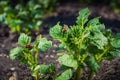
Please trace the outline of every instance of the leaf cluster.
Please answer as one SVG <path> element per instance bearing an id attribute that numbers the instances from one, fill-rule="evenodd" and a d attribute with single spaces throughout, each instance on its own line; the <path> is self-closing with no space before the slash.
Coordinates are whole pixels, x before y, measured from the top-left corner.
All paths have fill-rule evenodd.
<path id="1" fill-rule="evenodd" d="M 12 60 L 16 59 L 20 60 L 21 63 L 25 65 L 26 64 L 28 65 L 32 72 L 32 74 L 35 78 L 35 80 L 37 80 L 41 78 L 42 78 L 41 75 L 46 74 L 50 74 L 54 73 L 55 69 L 53 65 L 53 64 L 46 65 L 40 64 L 38 64 L 38 62 L 39 50 L 43 52 L 44 52 L 49 49 L 52 45 L 52 42 L 47 40 L 46 38 L 42 38 L 36 39 L 37 40 L 33 43 L 31 43 L 31 37 L 26 35 L 27 34 L 22 33 L 19 38 L 18 41 L 19 46 L 15 48 L 11 49 L 10 53 L 10 57 Z"/>
<path id="2" fill-rule="evenodd" d="M 59 56 L 58 61 L 63 65 L 69 67 L 75 71 L 75 73 L 78 73 L 75 76 L 75 80 L 79 80 L 81 79 L 77 77 L 80 76 L 81 76 L 80 71 L 85 69 L 86 65 L 88 67 L 91 72 L 92 73 L 96 73 L 99 69 L 99 67 L 102 61 L 105 60 L 109 60 L 113 59 L 114 56 L 120 56 L 120 49 L 119 51 L 120 45 L 120 33 L 118 33 L 114 35 L 112 35 L 111 30 L 105 28 L 104 24 L 101 24 L 99 20 L 99 17 L 91 19 L 91 20 L 88 19 L 90 14 L 90 12 L 88 8 L 85 8 L 80 11 L 76 21 L 76 25 L 71 26 L 66 29 L 66 31 L 62 31 L 66 28 L 64 27 L 62 27 L 59 23 L 52 28 L 50 29 L 50 33 L 51 37 L 59 41 L 63 46 L 64 44 L 64 48 L 66 48 L 66 50 L 65 52 L 61 52 L 61 55 Z M 87 77 L 90 78 L 90 76 Z"/>

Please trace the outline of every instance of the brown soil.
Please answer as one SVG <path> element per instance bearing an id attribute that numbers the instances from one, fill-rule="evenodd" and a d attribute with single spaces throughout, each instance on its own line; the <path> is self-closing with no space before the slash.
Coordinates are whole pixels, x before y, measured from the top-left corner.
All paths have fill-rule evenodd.
<path id="1" fill-rule="evenodd" d="M 49 28 L 56 24 L 59 20 L 61 25 L 62 24 L 74 25 L 75 24 L 76 16 L 78 15 L 78 11 L 83 8 L 87 7 L 91 10 L 91 14 L 90 18 L 101 16 L 100 21 L 105 24 L 106 28 L 110 28 L 115 33 L 120 32 L 120 14 L 115 14 L 112 10 L 112 9 L 106 6 L 102 6 L 96 5 L 98 6 L 92 5 L 81 5 L 77 3 L 64 3 L 66 4 L 62 4 L 56 8 L 56 9 L 51 15 L 47 16 L 45 16 L 43 20 L 44 22 L 41 28 L 39 33 L 37 34 L 42 34 L 43 36 L 48 38 L 49 39 L 53 41 L 53 45 L 54 45 L 51 49 L 44 54 L 40 54 L 39 57 L 39 63 L 47 64 L 53 62 L 56 66 L 58 70 L 59 66 L 58 62 L 56 62 L 57 56 L 55 51 L 56 45 L 59 43 L 53 40 L 52 40 L 48 33 L 49 33 Z M 9 79 L 13 80 L 12 78 L 14 71 L 10 70 L 14 68 L 17 70 L 18 80 L 33 80 L 33 77 L 32 79 L 30 71 L 27 66 L 24 66 L 20 64 L 18 60 L 14 61 L 10 60 L 9 57 L 9 53 L 10 49 L 17 46 L 17 43 L 18 35 L 14 33 L 10 33 L 10 29 L 5 25 L 0 25 L 0 61 L 0 80 L 9 80 Z M 95 80 L 120 80 L 120 58 L 118 58 L 110 62 L 104 62 L 101 66 L 101 68 L 96 77 Z M 32 33 L 33 41 L 37 35 L 33 34 Z"/>
<path id="2" fill-rule="evenodd" d="M 97 75 L 96 76 L 95 80 L 120 80 L 120 58 L 117 58 L 111 62 L 107 61 L 106 61 L 102 64 L 100 69 Z"/>

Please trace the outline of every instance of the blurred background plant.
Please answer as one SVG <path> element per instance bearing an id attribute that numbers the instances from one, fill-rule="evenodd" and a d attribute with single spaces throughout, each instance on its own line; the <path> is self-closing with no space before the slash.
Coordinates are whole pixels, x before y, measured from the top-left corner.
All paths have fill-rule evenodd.
<path id="1" fill-rule="evenodd" d="M 65 2 L 69 2 L 71 1 L 73 2 L 73 0 L 1 0 L 0 3 L 0 24 L 6 24 L 10 27 L 11 31 L 11 32 L 15 32 L 19 33 L 23 32 L 28 34 L 32 32 L 30 31 L 38 31 L 40 26 L 42 23 L 42 18 L 46 15 L 50 14 L 55 8 L 57 4 L 61 4 Z M 103 0 L 105 1 L 99 0 L 75 0 L 74 2 L 79 2 L 81 4 L 93 4 L 106 5 L 112 8 L 113 8 L 113 10 L 117 13 L 119 13 L 120 11 L 120 6 L 119 8 L 120 0 Z"/>
<path id="2" fill-rule="evenodd" d="M 54 8 L 56 1 L 57 0 L 43 0 L 45 1 L 41 0 L 25 0 L 27 1 L 21 0 L 17 0 L 19 1 L 14 0 L 10 1 L 12 0 L 3 0 L 1 1 L 0 2 L 0 24 L 7 24 L 10 28 L 12 32 L 16 32 L 19 33 L 24 32 L 28 34 L 32 31 L 30 30 L 34 31 L 38 31 L 39 30 L 39 26 L 40 26 L 42 22 L 41 18 L 45 15 L 51 13 Z"/>
<path id="3" fill-rule="evenodd" d="M 110 4 L 113 8 L 116 13 L 120 13 L 120 5 L 119 7 L 120 3 L 120 0 L 112 0 Z"/>
<path id="4" fill-rule="evenodd" d="M 91 3 L 104 4 L 110 6 L 112 9 L 113 7 L 113 9 L 115 13 L 119 13 L 120 11 L 120 5 L 119 7 L 120 3 L 120 0 L 78 0 L 82 3 Z"/>

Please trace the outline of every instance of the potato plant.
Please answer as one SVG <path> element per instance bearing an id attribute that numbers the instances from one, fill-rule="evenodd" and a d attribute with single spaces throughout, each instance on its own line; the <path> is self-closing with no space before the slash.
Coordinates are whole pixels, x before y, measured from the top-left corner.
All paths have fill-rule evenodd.
<path id="1" fill-rule="evenodd" d="M 39 25 L 40 26 L 42 22 L 43 21 L 39 20 L 41 16 L 41 15 L 38 5 L 34 5 L 34 7 L 29 3 L 27 3 L 26 6 L 21 5 L 23 4 L 18 4 L 14 7 L 10 6 L 7 6 L 3 7 L 3 13 L 0 14 L 1 18 L 0 22 L 8 25 L 10 28 L 12 32 L 16 32 L 20 34 L 20 32 L 30 33 L 31 30 L 36 31 L 40 30 L 39 29 Z M 9 5 L 8 3 L 5 4 Z"/>
<path id="2" fill-rule="evenodd" d="M 42 22 L 42 20 L 41 20 L 44 15 L 50 13 L 54 8 L 56 1 L 57 0 L 43 0 L 45 1 L 41 0 L 30 0 L 26 1 L 26 2 L 22 0 L 18 1 L 18 3 L 17 3 L 13 5 L 11 5 L 15 2 L 13 1 L 6 0 L 4 1 L 0 1 L 0 5 L 1 9 L 0 10 L 0 23 L 3 24 L 7 24 L 10 28 L 12 32 L 16 32 L 20 34 L 22 32 L 26 33 L 27 34 L 31 33 L 31 31 L 38 31 L 40 26 L 41 26 Z"/>
<path id="3" fill-rule="evenodd" d="M 41 79 L 43 80 L 43 77 L 41 76 L 46 75 L 48 74 L 52 76 L 54 74 L 55 68 L 53 64 L 46 65 L 44 64 L 38 64 L 38 62 L 39 50 L 43 52 L 50 48 L 52 46 L 52 42 L 47 40 L 46 38 L 41 38 L 41 37 L 37 39 L 36 39 L 34 43 L 31 43 L 31 37 L 26 35 L 27 34 L 22 33 L 19 38 L 18 41 L 19 46 L 15 48 L 11 49 L 10 54 L 10 58 L 13 60 L 18 59 L 22 64 L 27 65 L 28 65 L 28 66 L 30 69 L 32 73 L 32 75 L 34 78 L 34 80 L 41 80 Z"/>
<path id="4" fill-rule="evenodd" d="M 50 14 L 55 8 L 58 3 L 58 1 L 56 0 L 39 0 L 35 2 L 38 3 L 42 6 L 41 7 L 40 6 L 41 10 L 45 10 L 41 13 L 44 14 Z"/>
<path id="5" fill-rule="evenodd" d="M 112 34 L 111 30 L 105 28 L 104 24 L 101 24 L 99 20 L 99 17 L 89 20 L 88 18 L 90 14 L 90 12 L 88 8 L 85 8 L 80 11 L 76 21 L 76 25 L 70 26 L 66 26 L 65 24 L 63 28 L 59 23 L 50 29 L 50 36 L 56 40 L 57 40 L 62 43 L 59 45 L 59 49 L 63 49 L 62 51 L 58 53 L 59 57 L 58 60 L 65 68 L 63 69 L 64 71 L 60 76 L 55 79 L 58 80 L 68 80 L 72 78 L 73 76 L 74 80 L 80 80 L 83 75 L 85 68 L 88 68 L 89 73 L 87 79 L 88 80 L 92 80 L 94 75 L 97 73 L 100 67 L 100 64 L 105 60 L 110 60 L 114 59 L 115 56 L 120 56 L 120 49 L 119 51 L 120 45 L 120 33 L 113 35 Z"/>

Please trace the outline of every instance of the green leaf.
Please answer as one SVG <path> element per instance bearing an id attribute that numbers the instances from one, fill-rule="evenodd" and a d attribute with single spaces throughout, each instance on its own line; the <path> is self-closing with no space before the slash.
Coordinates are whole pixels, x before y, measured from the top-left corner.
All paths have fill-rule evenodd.
<path id="1" fill-rule="evenodd" d="M 115 40 L 116 39 L 120 39 L 120 33 L 118 33 L 114 35 Z"/>
<path id="2" fill-rule="evenodd" d="M 70 69 L 72 68 L 64 65 L 61 65 L 59 70 L 62 71 L 64 71 L 68 69 Z"/>
<path id="3" fill-rule="evenodd" d="M 6 23 L 5 22 L 6 18 L 6 14 L 4 13 L 2 14 L 0 14 L 0 24 Z"/>
<path id="4" fill-rule="evenodd" d="M 1 0 L 0 5 L 0 6 L 4 7 L 2 6 L 7 6 L 8 2 L 9 1 L 3 1 Z"/>
<path id="5" fill-rule="evenodd" d="M 35 10 L 42 8 L 40 7 L 42 6 L 37 4 L 32 8 Z"/>
<path id="6" fill-rule="evenodd" d="M 90 56 L 92 57 L 87 58 L 87 64 L 90 69 L 96 73 L 100 67 L 94 56 Z"/>
<path id="7" fill-rule="evenodd" d="M 9 26 L 15 27 L 21 24 L 23 22 L 20 20 L 11 19 L 11 20 L 7 22 L 11 25 Z"/>
<path id="8" fill-rule="evenodd" d="M 115 48 L 120 48 L 120 33 L 118 33 L 114 35 L 112 40 L 111 41 L 111 45 Z"/>
<path id="9" fill-rule="evenodd" d="M 42 21 L 37 21 L 35 22 L 27 23 L 25 26 L 25 30 L 28 29 L 32 30 L 30 29 L 39 30 L 39 27 L 42 23 Z"/>
<path id="10" fill-rule="evenodd" d="M 19 17 L 23 17 L 24 15 L 24 19 L 29 13 L 26 11 L 20 11 L 17 16 Z"/>
<path id="11" fill-rule="evenodd" d="M 27 24 L 26 23 L 26 27 L 30 29 L 32 29 L 36 26 L 36 22 L 32 22 Z"/>
<path id="12" fill-rule="evenodd" d="M 31 43 L 31 37 L 27 36 L 26 34 L 22 33 L 19 38 L 18 41 L 18 45 L 19 43 L 22 47 L 23 46 L 27 45 Z"/>
<path id="13" fill-rule="evenodd" d="M 91 28 L 92 26 L 93 29 L 104 30 L 105 28 L 104 24 L 102 24 L 99 22 L 99 18 L 95 18 L 91 20 L 87 23 L 87 26 Z"/>
<path id="14" fill-rule="evenodd" d="M 78 65 L 77 60 L 75 60 L 73 55 L 64 54 L 63 56 L 62 54 L 62 56 L 58 58 L 58 61 L 62 64 L 69 67 L 74 67 L 72 68 L 77 69 Z"/>
<path id="15" fill-rule="evenodd" d="M 94 26 L 98 24 L 99 24 L 99 18 L 93 18 L 95 19 L 91 19 L 87 24 L 87 26 Z"/>
<path id="16" fill-rule="evenodd" d="M 103 32 L 96 31 L 92 31 L 89 37 L 90 41 L 90 43 L 98 47 L 98 49 L 104 49 L 104 46 L 108 44 L 108 40 L 107 39 L 102 33 Z"/>
<path id="17" fill-rule="evenodd" d="M 86 48 L 88 48 L 88 52 L 91 54 L 95 55 L 103 52 L 104 51 L 100 49 L 99 50 L 97 46 L 93 45 L 90 45 Z"/>
<path id="18" fill-rule="evenodd" d="M 16 59 L 18 56 L 22 54 L 23 50 L 23 48 L 19 47 L 17 47 L 10 50 L 10 55 L 9 55 L 12 60 Z"/>
<path id="19" fill-rule="evenodd" d="M 52 28 L 50 30 L 50 36 L 55 39 L 60 39 L 62 36 L 62 26 L 58 25 L 60 24 L 58 22 L 57 25 L 56 25 Z"/>
<path id="20" fill-rule="evenodd" d="M 65 71 L 60 75 L 60 76 L 55 79 L 56 80 L 70 80 L 72 76 L 72 71 L 73 70 L 69 69 Z"/>
<path id="21" fill-rule="evenodd" d="M 115 51 L 111 51 L 110 54 L 113 56 L 119 56 L 120 58 L 120 50 L 113 50 Z"/>
<path id="22" fill-rule="evenodd" d="M 87 8 L 80 10 L 79 15 L 77 18 L 77 19 L 76 23 L 81 26 L 85 26 L 84 25 L 88 20 L 88 18 L 90 14 L 90 12 L 88 8 Z"/>
<path id="23" fill-rule="evenodd" d="M 44 52 L 45 51 L 51 47 L 52 47 L 52 42 L 47 40 L 46 38 L 41 38 L 41 39 L 37 41 L 39 41 L 38 46 L 39 49 Z"/>
<path id="24" fill-rule="evenodd" d="M 34 16 L 35 19 L 38 19 L 42 17 L 43 16 L 39 13 L 41 12 L 36 12 L 36 14 Z"/>
<path id="25" fill-rule="evenodd" d="M 110 54 L 107 54 L 103 56 L 102 59 L 106 60 L 110 60 L 109 61 L 114 59 L 114 56 Z"/>
<path id="26" fill-rule="evenodd" d="M 65 45 L 64 44 L 60 44 L 57 48 L 57 50 L 64 50 L 65 49 Z"/>
<path id="27" fill-rule="evenodd" d="M 4 12 L 8 14 L 9 13 L 13 13 L 14 12 L 12 8 L 12 7 L 9 6 L 4 8 Z"/>
<path id="28" fill-rule="evenodd" d="M 90 30 L 90 34 L 88 38 L 90 39 L 90 43 L 98 47 L 98 49 L 104 49 L 104 46 L 108 44 L 108 40 L 107 39 L 103 34 L 101 31 L 101 30 L 105 29 L 105 26 L 99 22 L 99 18 L 95 18 L 91 20 L 90 20 L 87 25 L 88 27 L 89 32 Z"/>
<path id="29" fill-rule="evenodd" d="M 94 44 L 96 46 L 100 49 L 104 49 L 103 48 L 107 43 L 108 45 L 108 40 L 107 39 L 100 30 L 105 28 L 104 27 L 104 25 L 100 24 L 98 20 L 98 18 L 95 18 L 88 23 L 90 34 L 89 39 L 92 41 L 90 43 Z M 103 26 L 103 27 L 100 28 L 99 26 Z M 95 19 L 96 21 L 97 22 L 94 21 Z M 94 24 L 94 22 L 95 22 L 95 23 Z"/>
<path id="30" fill-rule="evenodd" d="M 103 33 L 106 37 L 111 38 L 112 31 L 109 29 L 105 30 Z"/>
<path id="31" fill-rule="evenodd" d="M 19 10 L 23 8 L 24 7 L 20 4 L 17 4 L 15 7 L 16 10 Z"/>
<path id="32" fill-rule="evenodd" d="M 42 24 L 42 21 L 37 21 L 36 25 L 39 26 Z"/>
<path id="33" fill-rule="evenodd" d="M 7 22 L 12 31 L 13 32 L 18 31 L 16 32 L 20 32 L 20 26 L 22 23 L 22 21 L 20 20 L 15 19 L 7 18 Z"/>
<path id="34" fill-rule="evenodd" d="M 48 64 L 50 65 L 39 65 L 38 67 L 41 75 L 42 74 L 46 74 L 53 73 L 55 70 L 55 66 L 52 64 Z M 36 70 L 36 69 L 35 68 L 35 70 Z"/>
<path id="35" fill-rule="evenodd" d="M 104 24 L 101 24 L 97 25 L 97 28 L 100 30 L 104 30 L 105 29 L 105 25 Z"/>
<path id="36" fill-rule="evenodd" d="M 114 39 L 111 41 L 111 45 L 115 48 L 120 48 L 120 39 Z"/>

